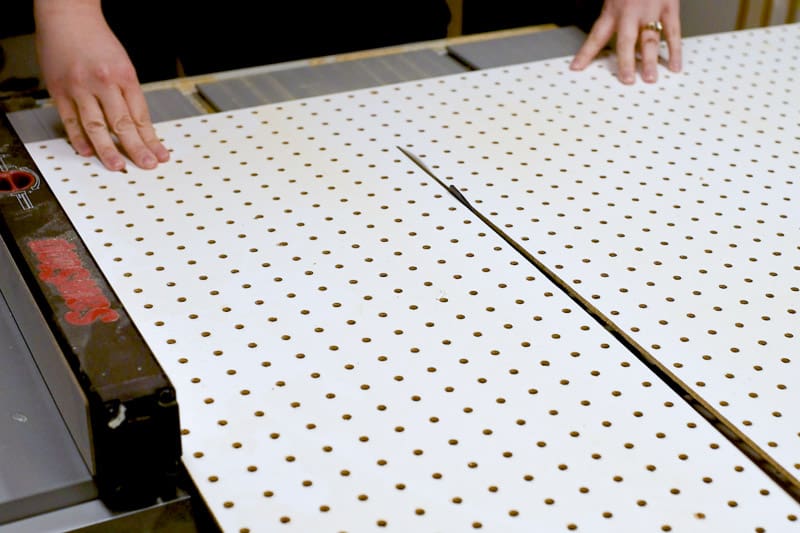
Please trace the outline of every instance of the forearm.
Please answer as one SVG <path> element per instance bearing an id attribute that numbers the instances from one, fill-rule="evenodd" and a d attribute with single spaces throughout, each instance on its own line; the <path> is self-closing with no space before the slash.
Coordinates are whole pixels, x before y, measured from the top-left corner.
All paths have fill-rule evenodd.
<path id="1" fill-rule="evenodd" d="M 48 27 L 52 25 L 51 23 L 67 18 L 82 17 L 103 17 L 101 4 L 101 0 L 33 0 L 34 16 L 37 27 Z"/>
<path id="2" fill-rule="evenodd" d="M 81 36 L 97 28 L 101 28 L 106 25 L 101 6 L 101 0 L 34 0 L 34 17 L 36 28 L 36 39 L 41 58 L 42 47 L 57 48 L 60 54 L 62 46 L 80 46 Z"/>

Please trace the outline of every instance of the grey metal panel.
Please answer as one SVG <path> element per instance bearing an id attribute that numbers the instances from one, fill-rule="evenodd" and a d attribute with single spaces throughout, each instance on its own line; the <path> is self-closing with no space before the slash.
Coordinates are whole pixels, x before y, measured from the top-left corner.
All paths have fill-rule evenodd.
<path id="1" fill-rule="evenodd" d="M 329 90 L 328 87 L 335 87 L 338 82 L 346 81 L 343 76 L 337 74 L 336 69 L 330 69 L 331 65 L 320 65 L 319 67 L 299 68 L 275 71 L 269 75 L 285 90 L 285 92 L 293 99 L 301 98 L 323 94 Z"/>
<path id="2" fill-rule="evenodd" d="M 191 101 L 178 90 L 169 88 L 165 89 L 154 90 L 145 92 L 145 97 L 148 103 L 152 121 L 159 122 L 170 120 L 179 119 L 202 114 L 202 112 L 193 105 Z"/>
<path id="3" fill-rule="evenodd" d="M 7 115 L 24 143 L 42 141 L 66 136 L 59 116 L 55 107 L 47 106 L 13 112 Z M 158 122 L 194 116 L 202 114 L 179 90 L 170 88 L 150 91 L 146 91 L 145 95 L 153 122 Z"/>
<path id="4" fill-rule="evenodd" d="M 0 533 L 35 533 L 52 532 L 93 533 L 124 532 L 173 533 L 196 533 L 202 531 L 209 533 L 218 531 L 217 527 L 207 519 L 203 521 L 195 509 L 200 503 L 194 505 L 195 500 L 186 493 L 180 493 L 177 498 L 148 507 L 128 512 L 112 512 L 98 499 L 85 502 L 0 525 Z"/>
<path id="5" fill-rule="evenodd" d="M 8 117 L 23 142 L 33 142 L 46 140 L 65 136 L 64 130 L 55 107 L 48 106 L 39 108 L 23 110 L 9 113 Z"/>
<path id="6" fill-rule="evenodd" d="M 362 59 L 329 63 L 313 66 L 288 69 L 198 85 L 198 91 L 217 111 L 229 111 L 246 107 L 365 88 L 394 83 L 463 72 L 466 68 L 450 57 L 427 49 Z"/>
<path id="7" fill-rule="evenodd" d="M 467 70 L 463 65 L 448 55 L 435 53 L 428 53 L 424 54 L 415 54 L 412 61 L 408 54 L 397 58 L 399 63 L 406 65 L 415 70 L 419 70 L 420 74 L 428 77 L 460 73 Z"/>
<path id="8" fill-rule="evenodd" d="M 280 99 L 288 99 L 288 94 L 281 98 L 282 89 L 274 83 L 269 83 L 270 77 L 262 83 L 255 84 L 264 76 L 262 75 L 245 78 L 232 79 L 197 85 L 198 93 L 217 111 L 226 111 L 258 105 L 266 101 L 280 101 Z M 276 95 L 278 99 L 272 100 Z"/>
<path id="9" fill-rule="evenodd" d="M 4 244 L 0 242 L 0 328 L 0 524 L 82 502 L 96 497 L 96 489 L 91 476 L 68 431 L 32 357 L 31 351 L 17 324 L 27 318 L 23 315 L 12 314 L 15 302 L 15 291 L 8 285 L 17 281 L 12 275 L 16 269 L 11 263 Z M 41 338 L 49 337 L 44 333 Z"/>
<path id="10" fill-rule="evenodd" d="M 680 6 L 681 31 L 684 37 L 731 31 L 736 28 L 737 17 L 740 7 L 740 2 L 732 2 L 728 0 L 681 0 Z M 714 16 L 709 16 L 712 12 Z"/>
<path id="11" fill-rule="evenodd" d="M 568 26 L 561 28 L 534 33 L 481 41 L 451 45 L 447 49 L 450 54 L 472 68 L 481 69 L 504 66 L 573 55 L 577 52 L 586 38 L 586 34 L 576 26 Z"/>
<path id="12" fill-rule="evenodd" d="M 360 67 L 379 84 L 389 84 L 417 78 L 424 77 L 424 74 L 414 70 L 412 65 L 392 56 L 382 57 L 371 58 L 353 66 Z"/>

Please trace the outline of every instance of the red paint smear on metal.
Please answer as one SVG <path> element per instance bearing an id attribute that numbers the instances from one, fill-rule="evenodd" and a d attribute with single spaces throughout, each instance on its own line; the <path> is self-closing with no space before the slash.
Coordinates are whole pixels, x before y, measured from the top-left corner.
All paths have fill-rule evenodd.
<path id="1" fill-rule="evenodd" d="M 11 171 L 0 172 L 0 192 L 7 192 L 12 193 L 25 191 L 31 188 L 35 184 L 36 179 L 30 172 L 19 170 L 13 170 Z"/>
<path id="2" fill-rule="evenodd" d="M 64 320 L 73 325 L 88 325 L 97 321 L 107 323 L 119 320 L 119 314 L 110 307 L 110 303 L 81 261 L 73 244 L 64 239 L 43 239 L 28 242 L 39 263 L 39 279 L 52 285 L 63 299 L 70 310 L 64 316 Z"/>

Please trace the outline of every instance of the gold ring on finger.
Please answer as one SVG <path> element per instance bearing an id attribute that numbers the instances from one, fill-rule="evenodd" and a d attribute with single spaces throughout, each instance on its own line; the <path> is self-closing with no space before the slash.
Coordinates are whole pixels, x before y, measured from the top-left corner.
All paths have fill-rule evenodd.
<path id="1" fill-rule="evenodd" d="M 656 32 L 661 33 L 663 29 L 663 25 L 660 21 L 656 20 L 656 21 L 649 22 L 641 26 L 640 33 L 646 30 L 651 30 Z"/>

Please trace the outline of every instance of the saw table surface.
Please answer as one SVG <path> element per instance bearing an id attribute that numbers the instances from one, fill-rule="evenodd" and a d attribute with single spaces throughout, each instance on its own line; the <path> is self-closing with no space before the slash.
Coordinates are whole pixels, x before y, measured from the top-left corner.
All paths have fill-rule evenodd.
<path id="1" fill-rule="evenodd" d="M 797 531 L 800 511 L 800 417 L 797 412 L 800 281 L 800 213 L 797 208 L 800 117 L 797 101 L 800 24 L 684 39 L 684 72 L 661 70 L 658 84 L 620 85 L 607 55 L 579 74 L 568 69 L 570 57 L 454 73 L 160 122 L 156 126 L 173 158 L 153 171 L 106 172 L 97 161 L 77 157 L 63 138 L 30 142 L 27 149 L 177 390 L 183 430 L 184 462 L 219 526 L 226 531 Z M 411 153 L 435 175 L 430 176 L 403 152 Z"/>

